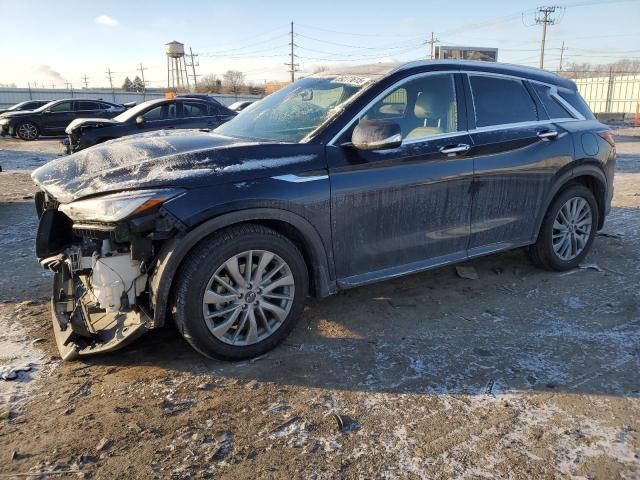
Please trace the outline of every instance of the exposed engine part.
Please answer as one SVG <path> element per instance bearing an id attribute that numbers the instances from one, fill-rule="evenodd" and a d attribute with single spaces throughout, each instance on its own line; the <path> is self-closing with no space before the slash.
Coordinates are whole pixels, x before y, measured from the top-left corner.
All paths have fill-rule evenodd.
<path id="1" fill-rule="evenodd" d="M 69 252 L 69 261 L 71 273 L 90 271 L 87 275 L 79 274 L 80 279 L 101 308 L 109 312 L 116 312 L 127 309 L 135 304 L 137 295 L 143 291 L 146 285 L 147 275 L 141 272 L 141 263 L 131 258 L 130 252 L 111 251 L 111 244 L 109 240 L 103 240 L 100 252 L 94 251 L 92 256 L 83 256 L 80 247 L 72 247 Z"/>

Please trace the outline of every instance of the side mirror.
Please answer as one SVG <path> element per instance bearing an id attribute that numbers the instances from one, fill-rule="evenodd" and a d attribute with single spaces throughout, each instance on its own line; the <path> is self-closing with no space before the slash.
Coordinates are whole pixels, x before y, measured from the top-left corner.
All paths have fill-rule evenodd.
<path id="1" fill-rule="evenodd" d="M 391 121 L 381 120 L 366 120 L 359 123 L 352 132 L 352 143 L 354 147 L 360 150 L 381 150 L 398 148 L 402 143 L 402 134 L 399 124 Z"/>
<path id="2" fill-rule="evenodd" d="M 140 115 L 136 117 L 135 121 L 138 126 L 140 126 L 145 123 L 145 120 L 143 116 L 141 115 Z"/>

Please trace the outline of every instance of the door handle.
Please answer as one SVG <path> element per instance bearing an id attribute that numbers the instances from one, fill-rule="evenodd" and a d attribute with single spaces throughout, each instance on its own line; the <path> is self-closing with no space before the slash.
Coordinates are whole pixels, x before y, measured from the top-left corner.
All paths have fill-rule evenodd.
<path id="1" fill-rule="evenodd" d="M 450 145 L 444 146 L 439 149 L 440 153 L 451 156 L 460 153 L 466 152 L 470 149 L 470 145 L 466 144 L 458 144 L 456 145 Z"/>
<path id="2" fill-rule="evenodd" d="M 558 136 L 558 132 L 554 130 L 545 130 L 547 131 L 542 131 L 537 133 L 538 138 L 542 139 L 543 140 L 549 140 L 554 139 Z"/>

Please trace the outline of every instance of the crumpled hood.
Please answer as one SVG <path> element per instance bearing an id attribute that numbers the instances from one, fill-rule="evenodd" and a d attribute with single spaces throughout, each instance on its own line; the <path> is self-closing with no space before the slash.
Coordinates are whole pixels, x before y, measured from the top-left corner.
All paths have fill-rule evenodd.
<path id="1" fill-rule="evenodd" d="M 68 203 L 83 197 L 110 192 L 134 189 L 175 186 L 186 188 L 259 178 L 285 169 L 298 172 L 317 168 L 322 157 L 314 153 L 318 151 L 318 146 L 269 142 L 249 141 L 196 130 L 179 130 L 152 132 L 129 136 L 107 142 L 49 162 L 32 173 L 32 178 L 37 185 L 61 203 Z"/>
<path id="2" fill-rule="evenodd" d="M 102 118 L 80 118 L 72 121 L 65 129 L 65 133 L 70 134 L 76 129 L 80 127 L 99 127 L 117 124 L 121 122 L 112 119 Z"/>

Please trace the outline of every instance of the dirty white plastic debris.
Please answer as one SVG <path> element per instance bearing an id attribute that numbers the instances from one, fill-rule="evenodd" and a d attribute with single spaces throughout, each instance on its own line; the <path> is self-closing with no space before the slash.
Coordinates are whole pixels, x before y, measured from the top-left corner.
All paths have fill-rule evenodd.
<path id="1" fill-rule="evenodd" d="M 472 280 L 478 280 L 479 276 L 477 272 L 474 267 L 460 266 L 456 266 L 455 268 L 457 273 L 459 277 Z"/>
<path id="2" fill-rule="evenodd" d="M 600 272 L 604 272 L 604 270 L 595 263 L 583 263 L 578 265 L 578 268 L 586 270 L 591 269 Z"/>
<path id="3" fill-rule="evenodd" d="M 27 364 L 22 366 L 9 366 L 3 367 L 0 371 L 0 379 L 7 381 L 17 380 L 19 372 L 26 372 L 31 370 L 32 368 L 31 364 Z"/>

